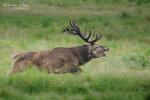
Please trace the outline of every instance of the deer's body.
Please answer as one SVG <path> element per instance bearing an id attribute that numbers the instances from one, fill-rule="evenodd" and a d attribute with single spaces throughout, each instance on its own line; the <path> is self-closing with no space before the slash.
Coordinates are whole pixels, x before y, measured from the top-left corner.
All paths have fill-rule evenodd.
<path id="1" fill-rule="evenodd" d="M 35 65 L 40 69 L 45 69 L 50 73 L 58 73 L 73 72 L 71 73 L 77 72 L 82 70 L 78 67 L 83 64 L 84 64 L 90 60 L 92 60 L 91 59 L 88 48 L 86 45 L 81 46 L 69 48 L 64 48 L 62 47 L 53 49 L 52 51 L 48 51 L 34 52 L 29 52 L 21 54 L 18 55 L 13 58 L 16 59 L 15 64 L 13 71 L 13 73 L 20 71 L 24 71 L 23 70 L 31 65 Z"/>

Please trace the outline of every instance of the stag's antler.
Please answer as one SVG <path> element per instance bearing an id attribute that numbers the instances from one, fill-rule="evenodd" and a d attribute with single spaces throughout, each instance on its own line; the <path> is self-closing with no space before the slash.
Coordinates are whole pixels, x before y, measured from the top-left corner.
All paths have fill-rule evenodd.
<path id="1" fill-rule="evenodd" d="M 81 33 L 79 25 L 77 24 L 75 20 L 71 20 L 73 21 L 70 21 L 70 27 L 65 27 L 63 30 L 63 32 L 68 32 L 74 35 L 78 35 L 79 36 L 86 42 L 91 44 L 92 45 L 97 41 L 101 39 L 102 35 L 102 34 L 95 33 L 94 31 L 93 35 L 90 29 L 89 31 L 89 33 L 87 36 L 87 31 L 86 29 L 84 33 Z"/>

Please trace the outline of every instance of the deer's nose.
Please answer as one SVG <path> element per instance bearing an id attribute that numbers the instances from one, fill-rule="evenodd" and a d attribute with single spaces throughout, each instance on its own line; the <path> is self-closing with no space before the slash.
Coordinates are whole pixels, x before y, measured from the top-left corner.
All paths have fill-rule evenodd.
<path id="1" fill-rule="evenodd" d="M 109 51 L 109 48 L 105 48 L 105 51 Z"/>

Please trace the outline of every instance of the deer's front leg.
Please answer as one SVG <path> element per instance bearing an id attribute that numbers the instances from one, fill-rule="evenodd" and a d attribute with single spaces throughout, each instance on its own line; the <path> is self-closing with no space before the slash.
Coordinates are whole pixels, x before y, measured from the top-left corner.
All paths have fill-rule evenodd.
<path id="1" fill-rule="evenodd" d="M 70 67 L 69 72 L 72 73 L 78 73 L 82 72 L 82 69 L 78 67 L 74 66 L 72 67 Z"/>
<path id="2" fill-rule="evenodd" d="M 47 72 L 52 73 L 60 74 L 67 73 L 79 73 L 83 71 L 78 67 L 74 66 L 70 67 L 64 68 L 65 67 L 58 69 L 53 70 L 55 69 L 51 70 L 53 69 L 49 68 L 49 71 Z"/>

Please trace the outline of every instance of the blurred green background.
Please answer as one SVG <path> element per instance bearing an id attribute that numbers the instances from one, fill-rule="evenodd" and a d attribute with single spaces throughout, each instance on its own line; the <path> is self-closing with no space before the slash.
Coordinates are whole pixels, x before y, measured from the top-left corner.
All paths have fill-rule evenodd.
<path id="1" fill-rule="evenodd" d="M 150 100 L 150 0 L 0 0 L 0 100 Z M 23 52 L 31 51 L 50 50 L 56 47 L 70 47 L 85 44 L 80 38 L 62 33 L 62 28 L 66 26 L 71 19 L 76 19 L 80 25 L 83 32 L 86 26 L 87 27 L 103 34 L 103 38 L 96 43 L 109 47 L 110 50 L 105 58 L 95 59 L 82 66 L 83 72 L 80 74 L 49 74 L 40 71 L 34 66 L 21 73 L 11 76 L 7 75 L 12 69 L 13 65 L 13 61 L 12 57 L 16 54 Z"/>

